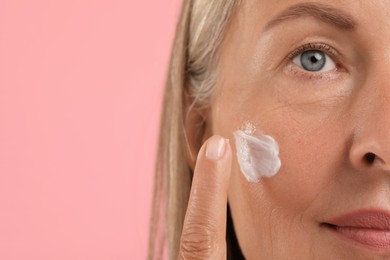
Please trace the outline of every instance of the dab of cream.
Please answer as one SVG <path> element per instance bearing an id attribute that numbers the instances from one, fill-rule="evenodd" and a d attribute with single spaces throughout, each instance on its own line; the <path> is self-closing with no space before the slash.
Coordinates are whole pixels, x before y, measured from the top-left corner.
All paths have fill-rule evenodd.
<path id="1" fill-rule="evenodd" d="M 279 148 L 275 139 L 268 135 L 260 134 L 255 136 L 253 133 L 255 129 L 253 126 L 249 128 L 247 123 L 244 130 L 239 130 L 233 133 L 235 138 L 237 158 L 241 171 L 249 182 L 258 182 L 263 177 L 271 177 L 278 173 L 281 166 L 281 162 L 279 156 Z"/>

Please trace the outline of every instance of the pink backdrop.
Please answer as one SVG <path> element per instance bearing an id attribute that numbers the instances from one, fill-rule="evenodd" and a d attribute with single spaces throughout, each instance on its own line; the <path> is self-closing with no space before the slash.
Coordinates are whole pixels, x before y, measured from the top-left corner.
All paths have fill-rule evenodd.
<path id="1" fill-rule="evenodd" d="M 0 260 L 31 259 L 49 260 L 108 259 L 145 259 L 146 255 L 153 170 L 162 90 L 175 25 L 181 0 L 98 0 L 92 1 L 80 0 L 53 1 L 49 0 L 1 0 L 0 8 Z"/>

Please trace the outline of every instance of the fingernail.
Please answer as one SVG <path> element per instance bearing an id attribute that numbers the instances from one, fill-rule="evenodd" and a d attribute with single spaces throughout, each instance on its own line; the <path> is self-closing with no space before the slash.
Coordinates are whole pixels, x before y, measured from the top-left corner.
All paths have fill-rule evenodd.
<path id="1" fill-rule="evenodd" d="M 214 136 L 208 141 L 206 149 L 206 158 L 210 159 L 211 160 L 217 160 L 221 159 L 224 154 L 225 150 L 225 143 L 226 139 L 225 139 L 220 136 Z"/>

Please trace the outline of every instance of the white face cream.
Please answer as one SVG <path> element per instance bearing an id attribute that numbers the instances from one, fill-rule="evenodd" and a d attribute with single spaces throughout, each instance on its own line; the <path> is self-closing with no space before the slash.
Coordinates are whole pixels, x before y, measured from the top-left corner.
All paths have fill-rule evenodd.
<path id="1" fill-rule="evenodd" d="M 261 134 L 254 135 L 255 128 L 250 123 L 246 123 L 245 130 L 239 130 L 233 133 L 235 138 L 237 158 L 241 171 L 249 182 L 258 182 L 263 177 L 271 177 L 278 173 L 281 166 L 281 162 L 279 156 L 279 149 L 278 144 L 272 136 Z"/>

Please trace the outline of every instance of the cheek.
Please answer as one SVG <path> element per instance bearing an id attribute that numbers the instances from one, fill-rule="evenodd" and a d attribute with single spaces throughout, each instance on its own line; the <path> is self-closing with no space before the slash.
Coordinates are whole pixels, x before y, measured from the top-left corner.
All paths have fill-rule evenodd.
<path id="1" fill-rule="evenodd" d="M 280 150 L 280 156 L 282 164 L 280 171 L 275 177 L 262 179 L 262 185 L 250 185 L 253 191 L 261 189 L 261 192 L 266 195 L 268 200 L 276 207 L 280 207 L 292 214 L 307 214 L 314 205 L 323 203 L 327 195 L 325 193 L 332 189 L 332 186 L 345 163 L 346 152 L 345 149 L 346 145 L 341 141 L 346 138 L 343 135 L 344 131 L 338 126 L 342 125 L 332 120 L 319 121 L 316 125 L 316 123 L 302 125 L 302 121 L 294 120 L 294 117 L 283 117 L 284 124 L 273 124 L 269 122 L 267 131 L 273 134 L 279 144 Z"/>
<path id="2" fill-rule="evenodd" d="M 280 171 L 272 178 L 263 178 L 259 183 L 249 183 L 240 171 L 237 160 L 234 160 L 229 195 L 229 200 L 239 241 L 243 241 L 242 245 L 245 252 L 255 252 L 259 250 L 267 251 L 273 245 L 268 245 L 266 241 L 275 241 L 279 238 L 284 238 L 295 231 L 298 237 L 290 239 L 291 245 L 295 245 L 295 241 L 309 239 L 307 235 L 310 229 L 301 230 L 302 223 L 313 223 L 318 215 L 318 209 L 322 209 L 326 205 L 330 197 L 329 193 L 335 191 L 338 173 L 345 167 L 347 141 L 346 121 L 343 117 L 344 111 L 339 103 L 313 102 L 294 104 L 283 102 L 266 92 L 262 95 L 256 95 L 252 93 L 246 93 L 244 87 L 242 92 L 224 91 L 214 105 L 212 113 L 212 132 L 230 138 L 235 153 L 234 139 L 232 133 L 237 130 L 247 121 L 252 122 L 258 130 L 273 136 L 279 145 L 279 154 L 281 161 Z M 281 239 L 279 243 L 282 247 L 286 245 L 288 239 Z"/>
<path id="3" fill-rule="evenodd" d="M 282 111 L 274 112 L 273 117 L 264 116 L 260 119 L 253 120 L 253 123 L 262 122 L 257 124 L 259 130 L 263 130 L 273 136 L 279 144 L 279 154 L 281 161 L 281 167 L 277 175 L 271 178 L 264 178 L 258 183 L 248 183 L 240 171 L 237 161 L 234 161 L 233 174 L 237 176 L 237 180 L 232 185 L 240 192 L 244 192 L 243 197 L 250 201 L 249 205 L 259 205 L 258 200 L 262 199 L 262 204 L 269 203 L 270 207 L 282 209 L 292 214 L 301 214 L 317 204 L 321 204 L 318 200 L 326 200 L 326 192 L 333 190 L 337 177 L 343 170 L 348 155 L 346 131 L 341 118 L 337 117 L 318 120 L 309 117 L 305 119 L 300 118 L 296 115 Z M 246 120 L 242 118 L 238 121 Z M 235 126 L 230 126 L 235 130 Z"/>
<path id="4" fill-rule="evenodd" d="M 257 102 L 248 102 L 252 104 L 262 104 L 262 108 L 255 106 L 236 107 L 228 106 L 228 102 L 221 102 L 220 107 L 228 108 L 214 115 L 213 132 L 224 135 L 232 140 L 233 148 L 235 154 L 234 138 L 232 133 L 240 128 L 248 120 L 252 122 L 257 129 L 273 136 L 279 144 L 279 153 L 281 161 L 280 172 L 271 178 L 264 178 L 258 183 L 248 183 L 240 171 L 237 160 L 234 161 L 233 174 L 237 176 L 237 180 L 232 184 L 235 191 L 247 193 L 243 195 L 250 205 L 257 205 L 256 201 L 260 198 L 264 203 L 269 202 L 271 207 L 281 207 L 285 209 L 290 209 L 298 213 L 308 209 L 316 198 L 320 198 L 319 193 L 331 190 L 328 186 L 335 182 L 337 175 L 345 164 L 347 153 L 346 149 L 347 145 L 345 118 L 335 112 L 339 107 L 320 109 L 310 106 L 289 106 L 272 102 L 264 98 Z M 310 115 L 305 111 L 311 111 Z"/>
<path id="5" fill-rule="evenodd" d="M 248 183 L 240 171 L 237 162 L 234 161 L 229 196 L 233 217 L 239 241 L 243 241 L 242 245 L 244 252 L 256 252 L 261 249 L 267 255 L 272 255 L 272 252 L 267 252 L 272 246 L 278 246 L 282 248 L 289 248 L 293 251 L 303 247 L 299 243 L 310 240 L 310 228 L 302 230 L 302 225 L 310 225 L 317 220 L 319 210 L 325 206 L 330 197 L 328 193 L 333 190 L 337 176 L 344 164 L 342 149 L 339 141 L 343 132 L 332 128 L 336 123 L 330 122 L 319 127 L 312 127 L 303 129 L 292 122 L 286 121 L 285 127 L 275 126 L 269 121 L 267 132 L 272 133 L 279 143 L 282 166 L 278 174 L 271 178 L 263 178 L 259 183 Z M 291 240 L 287 239 L 292 234 L 296 234 Z M 273 241 L 273 245 L 267 243 Z"/>

